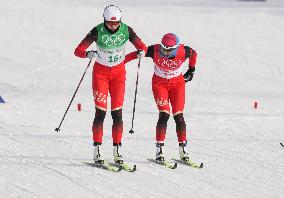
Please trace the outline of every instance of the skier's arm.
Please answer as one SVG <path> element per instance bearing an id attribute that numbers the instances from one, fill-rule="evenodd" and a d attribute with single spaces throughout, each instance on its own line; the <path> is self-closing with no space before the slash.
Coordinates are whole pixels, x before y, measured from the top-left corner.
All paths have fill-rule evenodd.
<path id="1" fill-rule="evenodd" d="M 137 50 L 143 50 L 145 53 L 146 55 L 147 49 L 147 48 L 145 44 L 143 42 L 137 35 L 132 28 L 128 26 L 129 34 L 129 41 L 134 45 Z"/>
<path id="2" fill-rule="evenodd" d="M 187 46 L 184 47 L 185 51 L 185 59 L 189 58 L 187 59 L 189 59 L 188 62 L 189 70 L 192 72 L 196 71 L 195 70 L 195 66 L 196 62 L 197 54 L 195 50 Z"/>
<path id="3" fill-rule="evenodd" d="M 86 52 L 87 52 L 86 50 L 92 43 L 97 41 L 98 33 L 97 29 L 95 26 L 86 36 L 80 43 L 75 50 L 74 53 L 77 57 L 84 58 L 86 58 Z"/>
<path id="4" fill-rule="evenodd" d="M 128 53 L 125 57 L 124 62 L 125 64 L 133 60 L 138 58 L 137 55 L 137 51 L 132 51 L 134 52 Z"/>
<path id="5" fill-rule="evenodd" d="M 133 60 L 138 58 L 137 53 L 137 51 L 134 51 L 130 53 L 125 56 L 124 64 L 125 63 L 127 63 Z M 147 54 L 146 52 L 145 57 L 149 57 L 154 58 L 154 45 L 152 45 L 147 48 Z"/>
<path id="6" fill-rule="evenodd" d="M 197 55 L 196 51 L 191 48 L 187 46 L 184 47 L 185 51 L 185 59 L 189 59 L 188 63 L 188 67 L 189 67 L 187 71 L 183 76 L 184 77 L 184 81 L 187 82 L 192 80 L 194 75 L 195 67 Z"/>
<path id="7" fill-rule="evenodd" d="M 152 57 L 150 58 L 154 59 L 154 45 L 152 45 L 148 47 L 147 52 L 145 56 L 146 57 Z"/>

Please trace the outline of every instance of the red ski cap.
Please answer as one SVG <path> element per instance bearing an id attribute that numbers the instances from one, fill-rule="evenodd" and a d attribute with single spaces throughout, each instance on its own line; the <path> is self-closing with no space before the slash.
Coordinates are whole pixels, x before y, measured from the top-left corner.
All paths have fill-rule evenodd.
<path id="1" fill-rule="evenodd" d="M 179 44 L 179 40 L 177 36 L 175 34 L 171 33 L 168 33 L 164 35 L 161 42 L 162 47 L 166 49 L 172 48 L 176 48 Z"/>

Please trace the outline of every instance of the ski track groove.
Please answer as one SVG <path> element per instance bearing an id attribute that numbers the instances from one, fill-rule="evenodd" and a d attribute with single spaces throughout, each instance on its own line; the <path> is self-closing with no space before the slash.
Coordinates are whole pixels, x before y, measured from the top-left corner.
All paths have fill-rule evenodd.
<path id="1" fill-rule="evenodd" d="M 239 178 L 233 178 L 233 179 L 235 180 L 239 183 L 233 185 L 236 186 L 240 185 L 240 187 L 240 188 L 244 188 L 241 185 L 242 184 L 246 184 L 246 187 L 248 184 L 254 186 L 259 186 L 263 187 L 261 189 L 265 188 L 270 190 L 275 188 L 273 184 L 265 183 L 253 183 L 248 179 L 247 178 L 248 173 L 247 172 L 246 172 L 245 177 L 243 179 Z M 219 176 L 223 177 L 227 179 L 232 179 L 232 178 L 232 177 L 221 173 L 222 172 L 217 172 L 212 169 L 211 170 L 209 166 L 209 168 L 207 168 L 208 172 L 214 173 Z M 269 191 L 266 191 L 262 190 L 262 193 L 267 195 L 269 198 Z M 239 190 L 239 191 L 235 188 L 233 189 L 237 192 L 242 192 L 242 190 Z M 256 171 L 253 168 L 249 173 L 254 172 Z M 283 191 L 284 189 L 280 189 L 280 188 L 278 189 Z M 245 168 L 244 171 L 246 171 L 247 170 Z M 251 195 L 250 196 L 251 198 Z"/>
<path id="2" fill-rule="evenodd" d="M 181 186 L 179 182 L 173 182 L 172 177 L 167 176 L 167 177 L 161 175 L 164 175 L 160 172 L 167 171 L 171 171 L 171 173 L 175 175 L 179 175 L 178 170 L 177 170 L 179 167 L 176 169 L 172 170 L 165 167 L 158 167 L 161 165 L 152 164 L 154 163 L 150 162 L 151 169 L 149 174 L 160 181 L 162 181 L 161 184 L 166 184 L 170 183 L 172 185 L 170 186 L 175 186 L 181 189 L 193 190 L 193 189 L 188 186 L 183 185 Z M 156 172 L 152 169 L 155 167 L 157 168 Z M 198 191 L 194 190 L 195 194 L 196 193 L 200 193 Z M 174 178 L 176 178 L 175 176 Z M 167 195 L 166 193 L 165 195 Z"/>
<path id="3" fill-rule="evenodd" d="M 18 139 L 12 137 L 10 137 L 15 135 L 7 134 L 0 134 L 1 135 L 7 138 L 16 142 L 17 143 L 24 144 L 24 142 L 18 140 Z"/>
<path id="4" fill-rule="evenodd" d="M 192 178 L 196 180 L 196 181 L 200 181 L 201 183 L 208 184 L 212 186 L 215 186 L 215 188 L 220 189 L 225 189 L 235 193 L 235 194 L 239 194 L 248 195 L 247 197 L 253 198 L 251 197 L 258 198 L 260 197 L 257 195 L 253 195 L 249 193 L 244 192 L 241 190 L 237 188 L 227 186 L 219 184 L 215 183 L 217 182 L 212 182 L 204 179 L 198 178 L 194 175 L 192 175 Z"/>
<path id="5" fill-rule="evenodd" d="M 261 166 L 262 168 L 276 173 L 282 175 L 284 174 L 284 170 L 277 170 L 270 166 L 272 164 L 270 163 L 268 163 L 264 164 L 262 160 L 256 161 L 244 160 L 244 159 L 236 157 L 232 157 L 232 154 L 228 153 L 221 153 L 220 151 L 216 151 L 222 154 L 218 155 L 206 155 L 208 156 L 216 158 L 217 160 L 222 158 L 225 159 L 229 159 L 230 162 L 236 161 L 237 162 L 242 162 L 242 164 L 251 164 L 255 165 L 255 167 L 257 167 Z M 264 187 L 260 189 L 266 188 L 266 190 L 274 190 L 275 186 L 273 184 L 265 183 L 258 181 L 258 183 L 253 183 L 248 180 L 242 179 L 238 179 L 239 183 L 244 184 L 244 183 L 249 184 L 255 186 L 259 186 Z M 262 190 L 263 195 L 264 194 L 267 194 L 267 196 L 270 196 L 269 191 L 266 191 Z M 227 178 L 230 178 L 230 176 L 227 176 L 223 174 L 214 172 L 216 173 L 215 174 L 221 175 Z M 284 191 L 284 188 L 278 188 L 278 190 L 283 191 Z M 206 169 L 209 171 L 210 171 L 210 167 Z M 238 192 L 238 190 L 233 188 L 236 192 Z M 246 172 L 245 177 L 247 177 L 247 173 Z M 242 192 L 242 190 L 239 190 L 239 192 Z M 254 195 L 250 195 L 250 197 L 252 196 Z M 272 163 L 274 166 L 275 164 Z M 242 188 L 241 185 L 240 188 Z"/>
<path id="6" fill-rule="evenodd" d="M 39 196 L 39 195 L 34 192 L 33 192 L 30 190 L 24 187 L 19 185 L 20 184 L 10 183 L 9 184 L 17 189 L 19 189 L 19 190 L 27 193 L 31 195 L 36 198 L 41 196 Z"/>
<path id="7" fill-rule="evenodd" d="M 58 170 L 54 168 L 50 167 L 49 166 L 44 164 L 40 164 L 40 162 L 38 162 L 40 166 L 40 168 L 35 166 L 32 164 L 26 164 L 26 166 L 28 166 L 32 168 L 35 168 L 41 171 L 43 169 L 41 168 L 48 170 L 46 171 L 52 172 L 66 179 L 77 186 L 85 190 L 94 194 L 95 195 L 99 194 L 100 196 L 104 196 L 103 195 L 98 193 L 97 191 L 94 191 L 88 188 L 87 188 L 83 185 L 76 181 L 70 176 L 69 176 Z"/>
<path id="8" fill-rule="evenodd" d="M 228 159 L 232 160 L 229 162 L 234 162 L 232 161 L 238 162 L 243 161 L 241 162 L 246 162 L 246 163 L 255 165 L 257 166 L 255 167 L 260 166 L 265 169 L 268 170 L 279 173 L 284 173 L 284 168 L 282 171 L 281 169 L 277 170 L 276 170 L 272 167 L 270 167 L 270 164 L 272 163 L 267 162 L 266 164 L 262 163 L 264 162 L 260 160 L 258 161 L 254 161 L 245 159 L 238 157 L 231 157 L 233 156 L 229 153 L 225 153 L 220 151 L 216 151 L 215 153 L 219 153 L 219 155 L 214 155 L 203 153 L 198 153 L 206 156 L 213 157 L 217 159 Z"/>
<path id="9" fill-rule="evenodd" d="M 106 171 L 94 168 L 95 167 L 90 167 L 83 164 L 79 164 L 72 162 L 70 163 L 72 164 L 63 164 L 65 165 L 73 167 L 79 167 L 88 169 L 92 172 L 95 172 L 96 176 L 100 176 L 99 180 L 104 180 L 104 182 L 110 182 L 113 184 L 121 186 L 128 186 L 130 185 L 126 182 L 120 179 L 114 179 L 117 177 L 113 177 L 112 174 L 122 174 L 125 172 L 115 173 L 110 173 Z M 84 188 L 82 184 L 74 180 L 69 176 L 57 170 L 50 167 L 45 164 L 44 167 L 52 171 L 53 171 L 62 176 L 65 177 L 70 180 L 74 183 Z M 97 191 L 93 191 L 92 189 L 85 188 L 87 190 L 96 194 L 98 194 Z M 57 164 L 49 164 L 53 166 L 56 165 L 57 167 Z M 102 195 L 101 193 L 101 197 L 104 197 L 103 193 Z M 37 163 L 40 165 L 42 165 L 42 163 Z M 136 188 L 134 192 L 136 193 Z M 126 171 L 125 174 L 128 174 Z M 87 161 L 86 159 L 85 161 Z M 61 163 L 60 165 L 62 165 Z M 117 190 L 116 188 L 115 190 Z"/>
<path id="10" fill-rule="evenodd" d="M 39 161 L 38 158 L 29 158 L 33 161 L 26 161 L 25 158 L 21 157 L 19 158 L 23 158 L 18 162 L 3 162 L 3 164 L 18 164 L 33 168 L 33 169 L 37 169 L 40 171 L 42 171 L 42 169 L 52 172 L 66 179 L 72 183 L 85 190 L 94 194 L 95 195 L 99 194 L 102 198 L 105 195 L 97 193 L 99 192 L 91 189 L 87 188 L 82 184 L 79 182 L 78 182 L 71 177 L 60 171 L 56 169 L 51 167 L 52 166 L 56 166 L 61 165 L 65 166 L 78 167 L 82 167 L 89 168 L 89 167 L 79 164 L 74 164 L 73 162 L 64 164 L 60 163 L 45 163 L 41 161 Z M 108 182 L 113 180 L 113 178 L 106 178 L 106 176 L 98 171 L 94 172 L 102 177 L 99 178 L 102 179 Z M 97 169 L 91 168 L 89 169 L 91 170 L 95 170 Z M 47 159 L 44 157 L 40 158 L 39 159 Z M 118 182 L 113 182 L 116 183 Z"/>
<path id="11" fill-rule="evenodd" d="M 70 143 L 62 140 L 58 140 L 58 136 L 54 136 L 56 135 L 48 137 L 44 136 L 37 135 L 33 135 L 26 132 L 22 132 L 24 133 L 24 136 L 38 138 L 51 141 L 54 142 L 64 143 L 67 144 L 72 144 Z"/>
<path id="12" fill-rule="evenodd" d="M 3 148 L 0 148 L 0 152 L 1 151 L 11 154 L 15 154 L 13 152 Z M 0 156 L 1 158 L 1 154 Z"/>
<path id="13" fill-rule="evenodd" d="M 10 165 L 8 164 L 15 165 L 15 164 L 22 165 L 31 165 L 29 166 L 36 165 L 44 165 L 68 167 L 89 167 L 85 165 L 80 162 L 87 161 L 89 160 L 87 159 L 80 159 L 56 157 L 34 156 L 10 156 L 0 155 L 0 164 L 5 164 Z M 63 161 L 57 162 L 57 160 L 65 160 Z M 11 159 L 13 160 L 15 161 L 11 161 Z M 76 161 L 78 162 L 73 162 Z"/>
<path id="14" fill-rule="evenodd" d="M 140 188 L 142 187 L 138 187 L 137 185 L 131 184 L 127 184 L 128 186 L 128 190 L 129 188 L 134 191 L 132 192 L 136 194 L 134 195 L 137 196 L 137 193 L 141 195 L 140 197 L 147 197 L 151 198 L 155 197 L 155 194 L 151 192 L 147 191 L 142 191 L 144 190 Z"/>

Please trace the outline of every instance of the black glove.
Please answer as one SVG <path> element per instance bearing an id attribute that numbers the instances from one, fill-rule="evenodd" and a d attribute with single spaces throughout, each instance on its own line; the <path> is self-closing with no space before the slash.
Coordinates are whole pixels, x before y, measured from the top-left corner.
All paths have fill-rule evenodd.
<path id="1" fill-rule="evenodd" d="M 195 69 L 191 67 L 189 67 L 189 68 L 185 74 L 183 75 L 185 83 L 186 82 L 191 81 L 194 75 L 194 73 Z"/>

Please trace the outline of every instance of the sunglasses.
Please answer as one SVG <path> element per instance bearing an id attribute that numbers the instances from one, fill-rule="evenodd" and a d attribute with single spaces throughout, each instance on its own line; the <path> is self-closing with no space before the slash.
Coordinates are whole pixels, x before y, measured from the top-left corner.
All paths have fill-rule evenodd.
<path id="1" fill-rule="evenodd" d="M 110 26 L 116 26 L 120 24 L 120 21 L 106 21 L 106 24 Z"/>
<path id="2" fill-rule="evenodd" d="M 162 46 L 160 46 L 160 49 L 161 53 L 166 54 L 170 54 L 176 49 L 174 48 L 169 48 L 167 49 Z"/>

